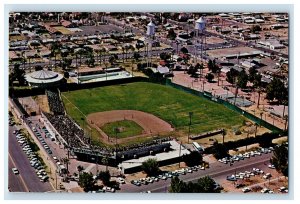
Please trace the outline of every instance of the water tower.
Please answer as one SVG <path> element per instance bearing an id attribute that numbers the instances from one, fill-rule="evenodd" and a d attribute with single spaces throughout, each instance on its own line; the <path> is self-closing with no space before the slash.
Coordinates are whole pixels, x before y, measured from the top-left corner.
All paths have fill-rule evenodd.
<path id="1" fill-rule="evenodd" d="M 147 36 L 149 36 L 151 38 L 153 38 L 155 33 L 155 25 L 151 20 L 150 22 L 147 26 L 147 34 L 146 32 Z"/>
<path id="2" fill-rule="evenodd" d="M 196 37 L 198 38 L 200 35 L 201 39 L 201 59 L 203 59 L 203 50 L 205 46 L 203 45 L 206 44 L 205 32 L 204 34 L 206 27 L 206 20 L 201 16 L 195 23 Z M 203 39 L 205 40 L 203 44 Z"/>
<path id="3" fill-rule="evenodd" d="M 150 58 L 150 65 L 151 63 L 152 49 L 152 45 L 155 34 L 155 25 L 151 20 L 150 22 L 147 26 L 147 33 L 146 31 L 147 39 L 147 66 L 150 66 L 148 65 L 149 61 L 149 56 Z M 148 45 L 150 45 L 150 57 L 149 54 L 148 49 Z"/>

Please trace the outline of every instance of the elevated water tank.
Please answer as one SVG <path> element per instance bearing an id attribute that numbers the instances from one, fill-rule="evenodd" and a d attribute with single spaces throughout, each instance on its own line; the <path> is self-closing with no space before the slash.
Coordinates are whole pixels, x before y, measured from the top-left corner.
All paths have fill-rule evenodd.
<path id="1" fill-rule="evenodd" d="M 150 22 L 147 26 L 147 35 L 149 36 L 153 36 L 155 33 L 155 25 L 151 20 Z"/>
<path id="2" fill-rule="evenodd" d="M 195 29 L 201 31 L 199 32 L 203 32 L 205 30 L 206 24 L 206 19 L 205 21 L 204 17 L 201 16 L 195 23 Z"/>

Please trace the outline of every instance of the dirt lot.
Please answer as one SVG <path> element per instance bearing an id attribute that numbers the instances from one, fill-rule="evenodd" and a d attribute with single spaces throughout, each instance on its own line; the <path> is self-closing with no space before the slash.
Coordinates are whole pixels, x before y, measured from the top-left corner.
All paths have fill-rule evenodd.
<path id="1" fill-rule="evenodd" d="M 273 176 L 269 179 L 264 179 L 263 177 L 263 173 L 262 175 L 258 175 L 252 176 L 249 178 L 243 179 L 239 179 L 235 182 L 229 181 L 227 181 L 225 177 L 219 181 L 222 186 L 224 187 L 224 191 L 229 192 L 242 193 L 242 188 L 247 187 L 251 189 L 251 192 L 248 193 L 260 193 L 261 189 L 266 188 L 270 189 L 271 190 L 275 192 L 273 193 L 279 193 L 279 188 L 283 186 L 288 187 L 288 179 L 283 176 L 276 171 L 275 169 L 271 169 L 267 167 L 267 165 L 263 166 L 265 167 L 260 167 L 264 172 L 264 174 L 269 173 Z M 235 187 L 235 185 L 241 185 L 241 187 Z M 241 172 L 236 172 L 237 174 Z M 249 171 L 251 170 L 250 168 Z"/>
<path id="2" fill-rule="evenodd" d="M 257 50 L 252 48 L 246 47 L 235 47 L 231 48 L 221 49 L 211 50 L 207 51 L 208 55 L 214 58 L 218 58 L 223 56 L 235 54 L 244 53 L 248 52 L 257 51 Z"/>
<path id="3" fill-rule="evenodd" d="M 223 43 L 225 41 L 222 39 L 217 37 L 211 36 L 206 38 L 206 43 L 209 44 Z"/>

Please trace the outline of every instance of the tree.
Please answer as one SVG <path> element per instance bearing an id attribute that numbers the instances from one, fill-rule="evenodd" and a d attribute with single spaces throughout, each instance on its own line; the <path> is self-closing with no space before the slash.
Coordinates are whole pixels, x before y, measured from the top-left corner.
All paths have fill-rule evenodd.
<path id="1" fill-rule="evenodd" d="M 169 192 L 174 193 L 180 193 L 184 192 L 186 188 L 186 184 L 181 180 L 177 177 L 175 177 L 171 179 L 171 185 L 169 191 Z"/>
<path id="2" fill-rule="evenodd" d="M 236 80 L 237 75 L 238 77 L 239 72 L 235 69 L 231 68 L 229 72 L 226 73 L 226 79 L 229 83 L 234 84 Z"/>
<path id="3" fill-rule="evenodd" d="M 270 161 L 275 167 L 277 171 L 284 174 L 284 176 L 288 176 L 288 148 L 283 145 L 279 145 L 281 146 L 275 147 L 272 158 L 271 157 Z"/>
<path id="4" fill-rule="evenodd" d="M 39 65 L 35 66 L 35 71 L 43 70 L 43 67 Z"/>
<path id="5" fill-rule="evenodd" d="M 185 47 L 183 47 L 179 50 L 184 54 L 185 54 L 189 53 L 188 49 Z"/>
<path id="6" fill-rule="evenodd" d="M 72 59 L 70 58 L 63 58 L 63 60 L 62 60 L 60 65 L 64 71 L 67 67 L 70 67 L 72 63 Z"/>
<path id="7" fill-rule="evenodd" d="M 195 77 L 196 76 L 197 68 L 191 65 L 191 67 L 190 65 L 187 71 L 187 74 L 192 75 L 190 76 Z"/>
<path id="8" fill-rule="evenodd" d="M 208 73 L 205 78 L 209 81 L 207 82 L 212 82 L 213 78 L 214 80 L 214 75 L 212 73 Z"/>
<path id="9" fill-rule="evenodd" d="M 65 71 L 67 72 L 64 72 L 64 78 L 68 79 L 69 77 L 69 72 Z"/>
<path id="10" fill-rule="evenodd" d="M 158 174 L 160 172 L 159 165 L 156 159 L 153 159 L 151 158 L 147 160 L 142 163 L 142 170 L 149 176 L 154 176 Z"/>
<path id="11" fill-rule="evenodd" d="M 246 72 L 244 68 L 241 72 L 239 72 L 236 85 L 237 85 L 237 87 L 241 88 L 245 88 L 247 87 L 248 77 L 247 73 Z"/>
<path id="12" fill-rule="evenodd" d="M 236 83 L 236 90 L 235 95 L 234 106 L 235 104 L 238 93 L 238 89 L 241 88 L 245 88 L 247 87 L 248 77 L 247 73 L 246 72 L 244 68 L 241 72 L 239 72 Z"/>
<path id="13" fill-rule="evenodd" d="M 77 169 L 79 173 L 79 174 L 84 170 L 83 166 L 79 165 L 78 164 Z"/>
<path id="14" fill-rule="evenodd" d="M 197 181 L 198 187 L 198 191 L 200 191 L 202 193 L 215 193 L 219 190 L 216 189 L 216 183 L 211 177 L 207 176 L 203 177 L 202 177 Z"/>
<path id="15" fill-rule="evenodd" d="M 25 70 L 20 69 L 20 64 L 16 64 L 15 63 L 14 68 L 9 77 L 10 82 L 8 83 L 12 85 L 14 80 L 17 80 L 21 86 L 24 85 L 25 85 Z"/>
<path id="16" fill-rule="evenodd" d="M 141 56 L 138 52 L 135 52 L 133 56 L 133 57 L 137 62 Z"/>
<path id="17" fill-rule="evenodd" d="M 211 178 L 212 177 L 206 176 L 198 179 L 196 183 L 190 182 L 186 183 L 180 180 L 178 177 L 172 178 L 170 187 L 169 192 L 174 193 L 220 193 L 220 186 L 219 189 L 217 184 L 216 186 L 216 182 Z"/>
<path id="18" fill-rule="evenodd" d="M 114 56 L 114 55 L 112 55 L 109 57 L 109 61 L 112 66 L 115 62 L 116 60 Z"/>
<path id="19" fill-rule="evenodd" d="M 193 151 L 189 154 L 184 154 L 182 157 L 183 160 L 187 166 L 191 166 L 200 165 L 198 164 L 202 163 L 203 159 L 202 155 L 197 151 Z"/>
<path id="20" fill-rule="evenodd" d="M 249 70 L 249 77 L 248 77 L 250 82 L 254 82 L 256 76 L 258 72 L 256 69 L 257 68 L 251 67 Z"/>
<path id="21" fill-rule="evenodd" d="M 207 66 L 208 64 L 208 69 L 213 73 L 217 73 L 219 69 L 219 67 L 216 63 L 215 59 L 211 60 L 209 60 Z"/>
<path id="22" fill-rule="evenodd" d="M 68 165 L 70 164 L 70 160 L 66 157 L 64 158 L 62 158 L 62 162 L 65 164 L 67 168 L 67 172 L 69 172 L 68 169 Z"/>
<path id="23" fill-rule="evenodd" d="M 79 175 L 79 183 L 78 181 L 79 186 L 83 188 L 85 192 L 87 192 L 93 189 L 94 188 L 95 180 L 94 181 L 93 177 L 92 173 L 91 173 L 84 172 Z"/>
<path id="24" fill-rule="evenodd" d="M 86 60 L 86 64 L 90 67 L 94 67 L 95 63 L 94 55 L 91 53 L 88 55 L 88 59 Z"/>
<path id="25" fill-rule="evenodd" d="M 170 59 L 171 55 L 165 52 L 161 52 L 163 53 L 160 53 L 160 57 L 161 59 L 166 61 L 166 60 Z"/>
<path id="26" fill-rule="evenodd" d="M 252 33 L 256 33 L 257 31 L 261 31 L 261 29 L 262 31 L 261 26 L 257 25 L 253 25 L 250 30 L 251 30 Z"/>
<path id="27" fill-rule="evenodd" d="M 220 159 L 228 156 L 229 154 L 228 155 L 228 150 L 225 146 L 224 144 L 221 144 L 216 141 L 216 142 L 213 143 L 213 147 L 212 151 L 214 156 L 216 159 Z"/>
<path id="28" fill-rule="evenodd" d="M 271 101 L 275 99 L 277 100 L 279 104 L 283 104 L 282 103 L 286 98 L 288 94 L 288 90 L 287 89 L 284 85 L 284 84 L 278 77 L 274 77 L 270 84 L 266 87 L 266 99 L 271 100 Z"/>
<path id="29" fill-rule="evenodd" d="M 257 108 L 259 108 L 260 100 L 260 96 L 262 89 L 262 84 L 261 80 L 262 76 L 261 74 L 256 74 L 254 78 L 253 84 L 253 88 L 257 89 L 258 93 L 258 97 Z"/>
<path id="30" fill-rule="evenodd" d="M 103 182 L 104 185 L 108 185 L 110 182 L 110 180 L 111 176 L 109 171 L 100 171 L 99 176 L 98 174 L 99 179 Z"/>
<path id="31" fill-rule="evenodd" d="M 104 156 L 101 161 L 105 166 L 106 164 L 106 171 L 108 171 L 108 158 L 105 156 Z"/>
<path id="32" fill-rule="evenodd" d="M 176 40 L 174 39 L 178 36 L 177 35 L 173 29 L 171 29 L 168 31 L 167 38 L 169 38 L 171 40 Z"/>

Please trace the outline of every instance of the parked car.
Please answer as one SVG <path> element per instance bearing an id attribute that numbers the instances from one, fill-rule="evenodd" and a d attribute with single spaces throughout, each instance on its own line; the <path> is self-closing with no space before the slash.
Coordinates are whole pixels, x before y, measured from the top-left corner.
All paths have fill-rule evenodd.
<path id="1" fill-rule="evenodd" d="M 268 167 L 272 169 L 275 169 L 275 166 L 273 164 L 269 164 Z"/>
<path id="2" fill-rule="evenodd" d="M 16 168 L 12 168 L 12 172 L 16 175 L 19 174 L 19 170 Z"/>
<path id="3" fill-rule="evenodd" d="M 246 187 L 242 189 L 242 192 L 245 193 L 250 192 L 252 190 L 250 188 Z"/>
<path id="4" fill-rule="evenodd" d="M 269 189 L 265 188 L 264 187 L 261 191 L 261 193 L 268 193 L 269 191 Z"/>

